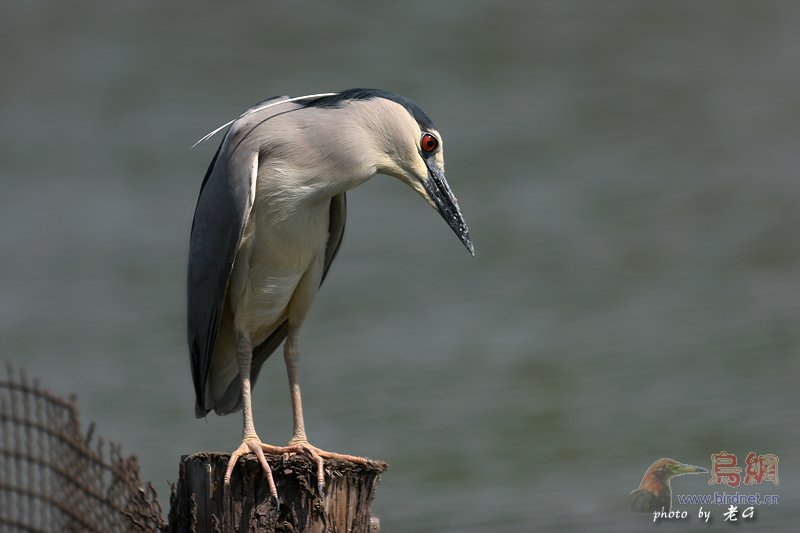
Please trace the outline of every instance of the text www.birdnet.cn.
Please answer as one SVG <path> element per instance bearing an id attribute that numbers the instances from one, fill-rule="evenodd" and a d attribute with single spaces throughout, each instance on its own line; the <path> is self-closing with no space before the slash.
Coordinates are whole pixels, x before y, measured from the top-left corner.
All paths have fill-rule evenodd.
<path id="1" fill-rule="evenodd" d="M 719 492 L 715 492 L 712 494 L 693 494 L 675 495 L 679 505 L 727 505 L 731 504 L 738 505 L 774 505 L 779 504 L 779 495 L 775 494 L 764 494 L 758 493 L 746 494 L 737 492 L 733 493 Z"/>

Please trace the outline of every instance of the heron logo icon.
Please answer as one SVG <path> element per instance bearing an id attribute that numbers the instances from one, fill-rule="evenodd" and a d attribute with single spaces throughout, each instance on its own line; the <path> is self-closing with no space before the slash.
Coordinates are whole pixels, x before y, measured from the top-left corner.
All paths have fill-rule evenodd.
<path id="1" fill-rule="evenodd" d="M 669 481 L 674 477 L 686 474 L 708 473 L 707 469 L 691 465 L 684 464 L 671 458 L 661 458 L 650 465 L 644 475 L 638 488 L 630 493 L 629 501 L 631 511 L 652 513 L 661 511 L 670 512 L 672 507 L 672 495 Z"/>

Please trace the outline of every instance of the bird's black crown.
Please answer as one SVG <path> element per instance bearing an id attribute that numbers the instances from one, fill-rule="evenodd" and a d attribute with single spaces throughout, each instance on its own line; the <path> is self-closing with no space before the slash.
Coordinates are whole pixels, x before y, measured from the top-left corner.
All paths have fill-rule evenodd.
<path id="1" fill-rule="evenodd" d="M 300 103 L 305 107 L 339 107 L 345 102 L 353 100 L 366 100 L 374 98 L 382 98 L 393 101 L 403 106 L 412 116 L 424 131 L 434 128 L 433 122 L 421 107 L 404 96 L 388 91 L 378 89 L 364 88 L 354 88 L 339 92 L 339 93 L 310 100 Z"/>

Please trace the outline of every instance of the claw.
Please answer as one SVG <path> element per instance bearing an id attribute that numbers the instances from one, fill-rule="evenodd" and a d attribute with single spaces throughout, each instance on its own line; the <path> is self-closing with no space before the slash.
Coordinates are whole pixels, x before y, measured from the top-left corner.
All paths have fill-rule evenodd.
<path id="1" fill-rule="evenodd" d="M 280 512 L 280 500 L 277 494 L 271 494 L 271 499 L 276 508 L 277 511 Z"/>
<path id="2" fill-rule="evenodd" d="M 232 453 L 225 476 L 225 486 L 228 487 L 230 483 L 230 477 L 238 458 L 248 453 L 254 453 L 260 463 L 270 490 L 271 499 L 278 511 L 280 511 L 280 503 L 271 470 L 265 456 L 265 452 L 274 455 L 283 455 L 284 462 L 289 454 L 304 453 L 316 464 L 317 474 L 316 492 L 321 499 L 326 497 L 323 457 L 362 464 L 374 464 L 370 459 L 355 456 L 328 452 L 315 447 L 306 442 L 291 442 L 286 446 L 275 446 L 263 443 L 256 437 L 243 440 L 239 448 Z"/>

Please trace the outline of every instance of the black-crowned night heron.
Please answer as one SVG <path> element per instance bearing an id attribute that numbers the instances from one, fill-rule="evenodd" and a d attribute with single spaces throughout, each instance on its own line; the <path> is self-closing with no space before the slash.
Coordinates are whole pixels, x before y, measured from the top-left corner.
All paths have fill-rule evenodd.
<path id="1" fill-rule="evenodd" d="M 322 458 L 335 458 L 365 463 L 363 458 L 327 452 L 309 444 L 304 427 L 300 388 L 297 377 L 299 328 L 340 246 L 346 219 L 345 192 L 379 173 L 396 177 L 414 189 L 439 212 L 472 254 L 474 248 L 456 199 L 445 180 L 442 141 L 431 120 L 419 106 L 399 95 L 374 89 L 355 89 L 297 98 L 281 97 L 261 102 L 233 121 L 210 165 L 202 185 L 192 225 L 188 271 L 188 339 L 196 401 L 196 416 L 203 417 L 212 409 L 221 416 L 243 408 L 243 433 L 241 445 L 232 453 L 224 479 L 227 484 L 239 456 L 254 452 L 265 472 L 273 498 L 278 496 L 264 453 L 306 453 L 317 463 L 319 492 L 324 488 Z M 284 340 L 284 357 L 288 375 L 293 416 L 293 434 L 286 447 L 263 444 L 256 433 L 252 417 L 251 388 L 263 363 Z"/>

